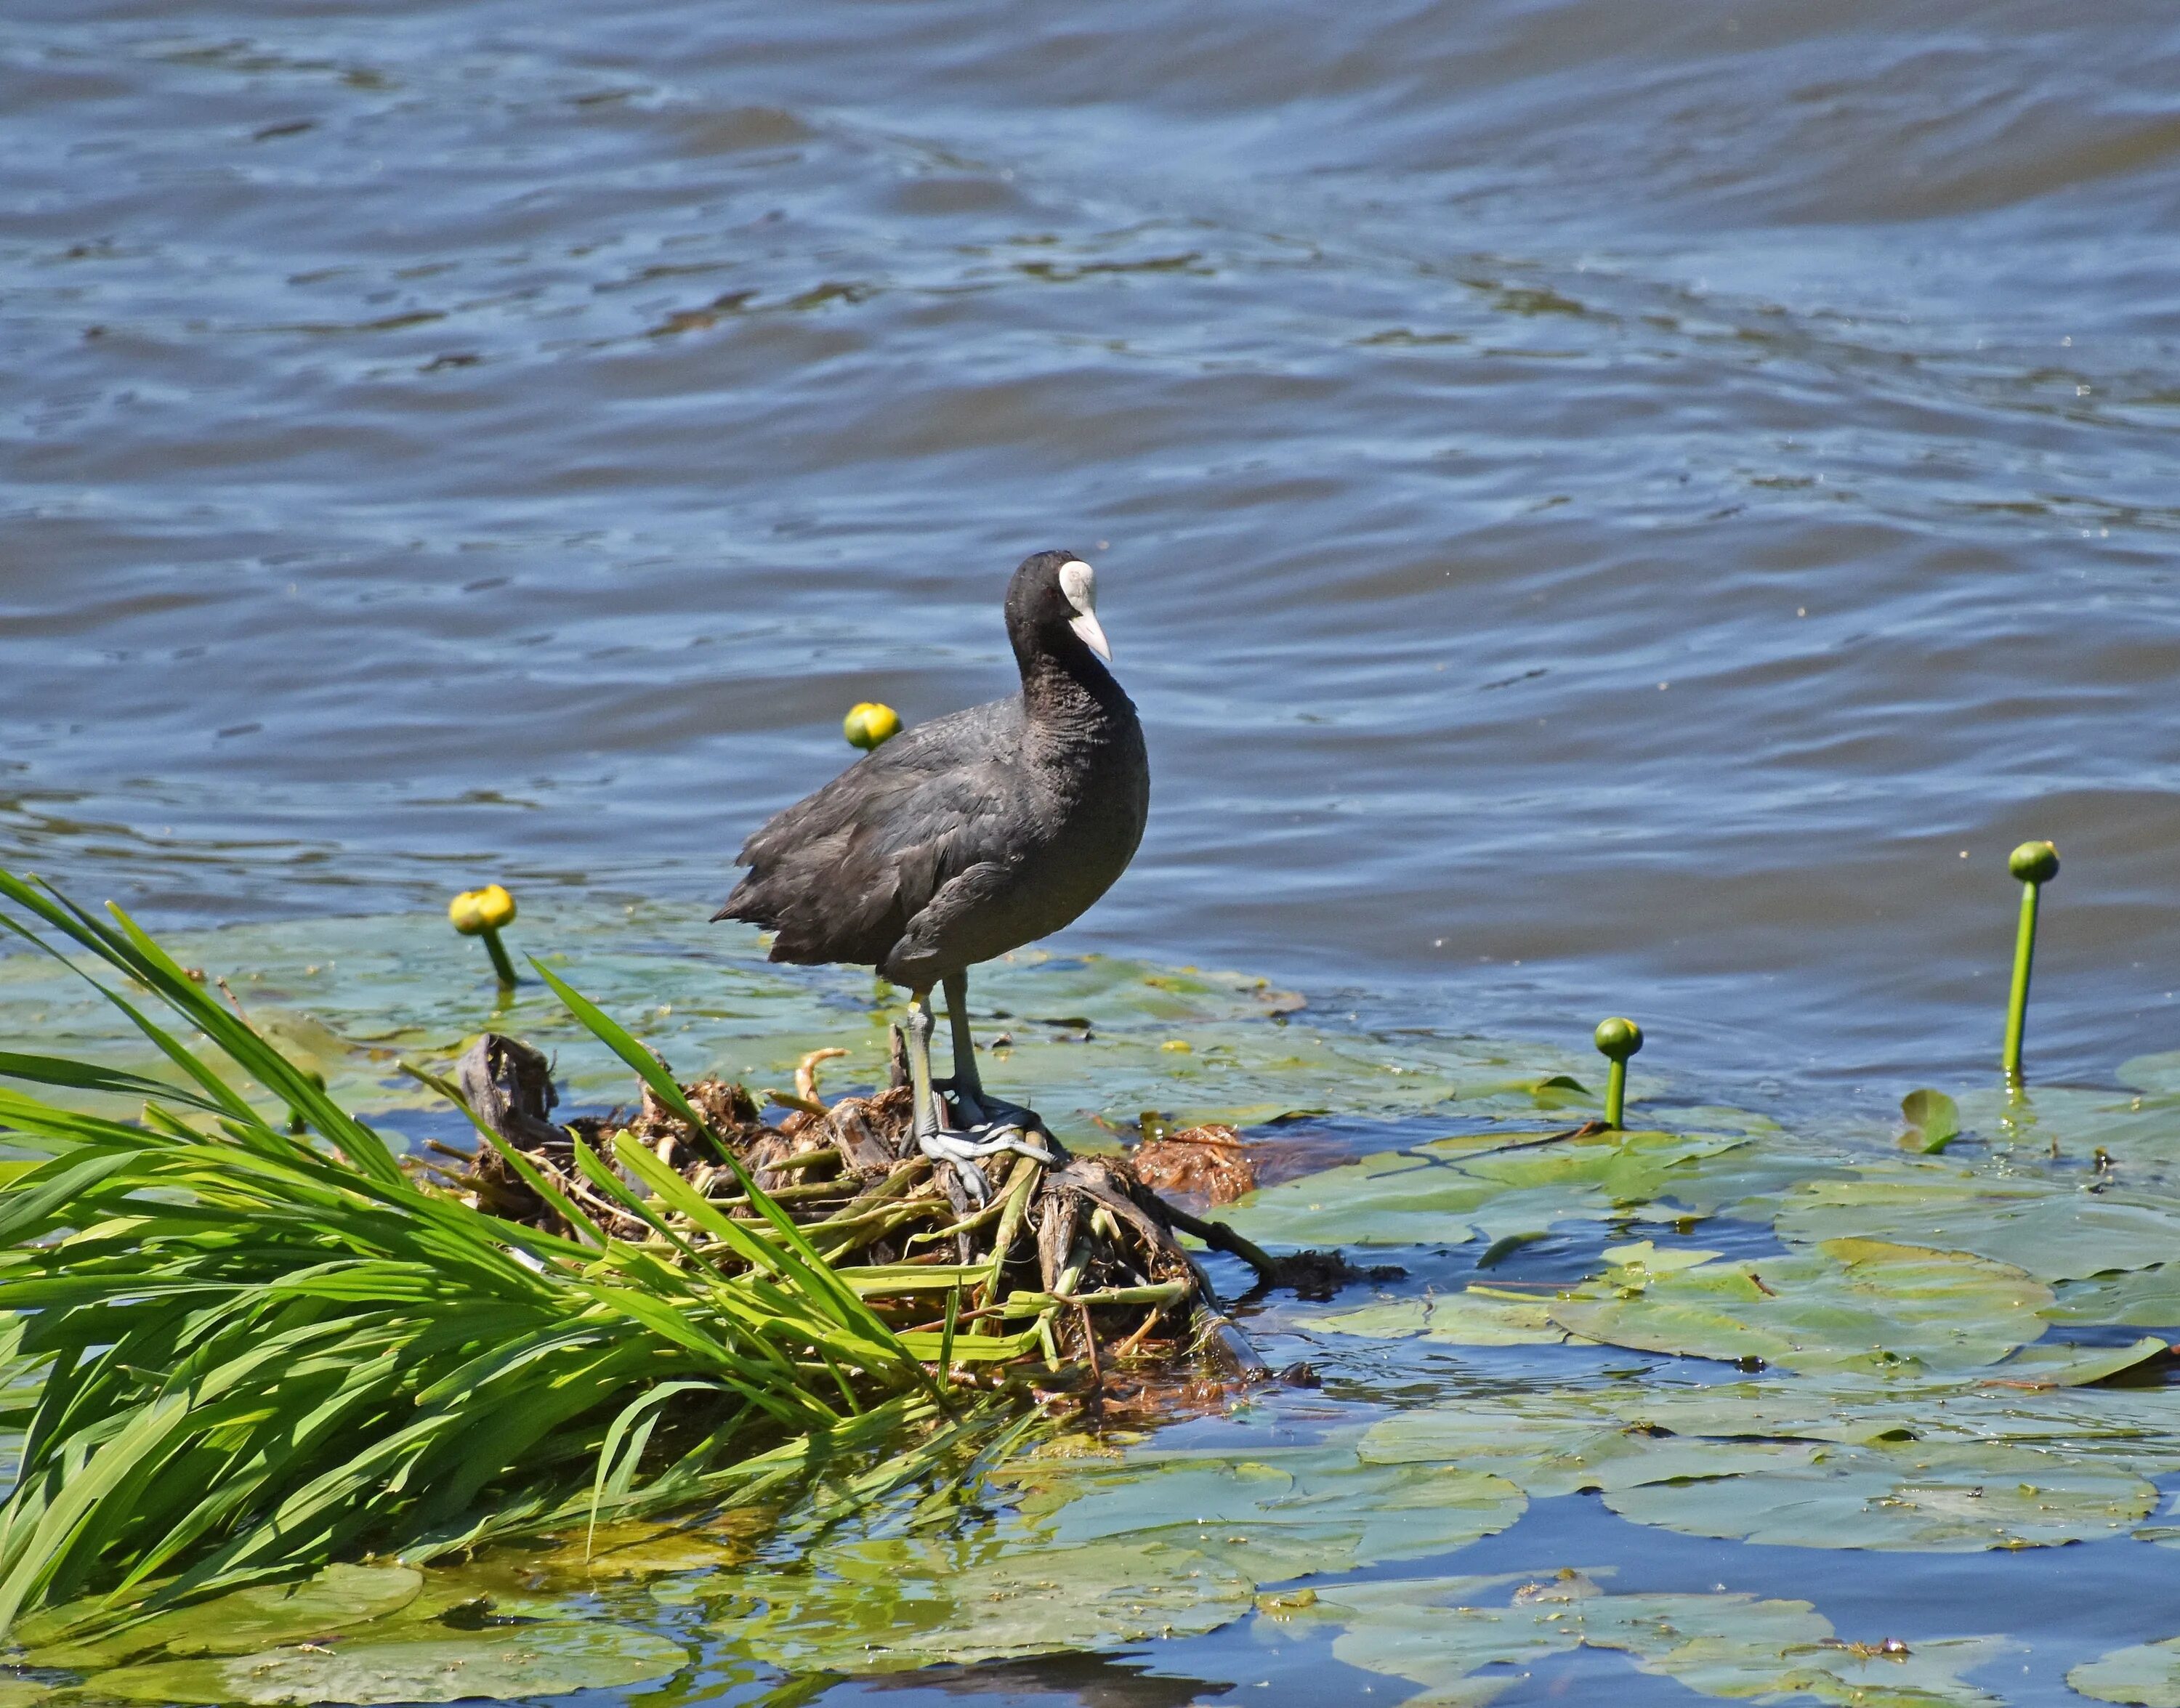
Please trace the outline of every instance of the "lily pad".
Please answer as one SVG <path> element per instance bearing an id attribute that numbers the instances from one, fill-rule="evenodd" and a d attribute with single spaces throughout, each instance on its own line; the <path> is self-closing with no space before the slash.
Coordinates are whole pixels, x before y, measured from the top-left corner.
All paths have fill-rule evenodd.
<path id="1" fill-rule="evenodd" d="M 1528 1507 L 1521 1489 L 1497 1475 L 1439 1464 L 1365 1464 L 1347 1445 L 1233 1456 L 1214 1451 L 1128 1455 L 1121 1460 L 1032 1464 L 997 1480 L 1017 1493 L 1023 1520 L 1057 1543 L 1071 1544 L 1131 1535 L 1210 1556 L 1260 1585 L 1293 1578 L 1450 1551 L 1512 1525 Z"/>
<path id="2" fill-rule="evenodd" d="M 2049 1282 L 2159 1265 L 2180 1250 L 2180 1203 L 2137 1202 L 2111 1193 L 2091 1194 L 2066 1184 L 2023 1177 L 1996 1178 L 1935 1165 L 1917 1166 L 1903 1160 L 1891 1172 L 1872 1172 L 1859 1179 L 1814 1182 L 1788 1199 L 1775 1224 L 1781 1238 L 1811 1244 L 1848 1234 L 1896 1240 L 1975 1254 L 2021 1269 Z"/>
<path id="3" fill-rule="evenodd" d="M 2180 1708 L 2180 1638 L 2117 1650 L 2071 1670 L 2067 1676 L 2067 1685 L 2082 1695 L 2111 1703 L 2137 1705 L 2139 1708 Z"/>
<path id="4" fill-rule="evenodd" d="M 2054 1305 L 2045 1313 L 2051 1321 L 2061 1323 L 2137 1326 L 2156 1328 L 2180 1328 L 2180 1261 L 2058 1285 Z"/>
<path id="5" fill-rule="evenodd" d="M 1642 1451 L 1639 1430 L 1612 1414 L 1601 1395 L 1561 1390 L 1532 1393 L 1468 1396 L 1394 1414 L 1369 1427 L 1358 1444 L 1357 1455 L 1366 1463 L 1387 1464 L 1444 1464 L 1490 1473 L 1515 1484 L 1534 1499 L 1568 1494 L 1601 1486 L 1602 1467 L 1625 1455 Z"/>
<path id="6" fill-rule="evenodd" d="M 2115 1074 L 2119 1083 L 2139 1091 L 2164 1097 L 2180 1097 L 2180 1051 L 2139 1056 L 2122 1063 Z"/>
<path id="7" fill-rule="evenodd" d="M 2050 1289 L 2018 1269 L 1966 1254 L 1863 1238 L 1833 1238 L 1811 1250 L 1753 1261 L 1704 1263 L 1660 1274 L 1625 1264 L 1577 1296 L 1552 1304 L 1550 1319 L 1574 1334 L 1616 1345 L 1731 1361 L 1751 1360 L 1803 1370 L 1855 1370 L 1885 1372 L 1970 1368 L 1995 1362 L 2043 1333 L 2040 1311 L 2052 1301 Z"/>
<path id="8" fill-rule="evenodd" d="M 2039 1085 L 2016 1096 L 1994 1087 L 1963 1093 L 1960 1101 L 1963 1119 L 1991 1143 L 1995 1150 L 2027 1164 L 2070 1156 L 2077 1166 L 2088 1160 L 2093 1147 L 2102 1147 L 2132 1167 L 2155 1169 L 2180 1159 L 2180 1101 L 2166 1095 L 2115 1093 L 2086 1089 Z"/>
<path id="9" fill-rule="evenodd" d="M 1902 1140 L 1902 1147 L 1928 1154 L 1941 1153 L 1961 1132 L 1960 1112 L 1953 1099 L 1941 1090 L 1925 1088 L 1909 1092 L 1902 1100 L 1902 1112 L 1909 1129 Z"/>
<path id="10" fill-rule="evenodd" d="M 1562 1572 L 1506 1593 L 1506 1579 L 1462 1579 L 1345 1585 L 1318 1591 L 1318 1614 L 1346 1622 L 1333 1652 L 1349 1665 L 1421 1684 L 1424 1693 L 1411 1701 L 1444 1705 L 1484 1703 L 1517 1680 L 1519 1675 L 1487 1673 L 1486 1667 L 1520 1666 L 1578 1647 L 1621 1650 L 1640 1671 L 1671 1678 L 1703 1694 L 1730 1700 L 1809 1697 L 1852 1708 L 1981 1708 L 1998 1700 L 1958 1675 L 1992 1659 L 2005 1645 L 1977 1638 L 1902 1645 L 1843 1641 L 1810 1603 L 1738 1594 L 1609 1594 L 1581 1573 Z"/>
<path id="11" fill-rule="evenodd" d="M 873 1540 L 817 1551 L 806 1569 L 751 1572 L 728 1581 L 729 1598 L 713 1603 L 713 1616 L 748 1654 L 785 1670 L 884 1673 L 928 1666 L 1124 1646 L 1164 1636 L 1200 1634 L 1229 1623 L 1253 1606 L 1254 1584 L 1247 1577 L 1193 1550 L 1128 1536 L 1066 1546 L 1036 1546 L 994 1533 L 948 1542 L 903 1538 Z"/>
<path id="12" fill-rule="evenodd" d="M 57 1641 L 30 1648 L 26 1658 L 32 1665 L 88 1670 L 112 1667 L 135 1656 L 162 1650 L 172 1658 L 241 1655 L 361 1625 L 401 1609 L 418 1597 L 423 1574 L 408 1567 L 339 1564 L 297 1584 L 256 1586 L 154 1615 L 131 1625 L 81 1642 Z M 34 1641 L 41 1622 L 25 1622 L 28 1639 Z"/>
<path id="13" fill-rule="evenodd" d="M 669 1677 L 689 1661 L 682 1645 L 634 1628 L 601 1622 L 563 1620 L 465 1632 L 446 1631 L 278 1649 L 229 1658 L 157 1661 L 96 1674 L 87 1687 L 96 1694 L 141 1702 L 258 1705 L 437 1703 L 473 1698 L 530 1698 L 581 1690 L 621 1688 Z"/>
<path id="14" fill-rule="evenodd" d="M 1567 1220 L 1601 1220 L 1618 1208 L 1653 1200 L 1696 1162 L 1748 1143 L 1745 1135 L 1612 1132 L 1585 1134 L 1463 1134 L 1366 1157 L 1351 1164 L 1266 1189 L 1228 1208 L 1224 1214 L 1240 1231 L 1259 1242 L 1291 1244 L 1430 1245 L 1541 1231 Z"/>
<path id="15" fill-rule="evenodd" d="M 737 1563 L 748 1557 L 751 1549 L 747 1541 L 687 1527 L 639 1522 L 599 1524 L 595 1534 L 580 1533 L 562 1546 L 531 1562 L 531 1569 L 556 1580 L 583 1581 L 645 1577 L 663 1573 L 697 1570 Z"/>
<path id="16" fill-rule="evenodd" d="M 1445 1343 L 1478 1346 L 1561 1343 L 1568 1338 L 1566 1332 L 1550 1318 L 1548 1301 L 1473 1287 L 1461 1291 L 1377 1304 L 1303 1320 L 1308 1329 L 1380 1340 L 1423 1339 Z"/>
<path id="17" fill-rule="evenodd" d="M 1304 1447 L 1263 1446 L 1253 1450 L 1117 1448 L 1069 1438 L 1021 1455 L 987 1475 L 986 1495 L 1005 1508 L 945 1536 L 873 1534 L 782 1552 L 773 1569 L 751 1568 L 713 1579 L 712 1617 L 746 1654 L 789 1670 L 871 1673 L 1061 1651 L 1092 1651 L 1217 1628 L 1254 1606 L 1259 1589 L 1289 1579 L 1448 1552 L 1514 1524 L 1528 1504 L 1517 1486 L 1490 1473 L 1435 1464 L 1364 1464 L 1350 1437 Z M 902 1514 L 911 1525 L 945 1513 Z M 900 1520 L 867 1519 L 881 1531 Z"/>
<path id="18" fill-rule="evenodd" d="M 2024 1348 L 1991 1370 L 1984 1380 L 1990 1385 L 2041 1388 L 2087 1387 L 2169 1356 L 2172 1349 L 2163 1337 L 2151 1335 L 2120 1348 L 2084 1346 L 2049 1342 Z"/>
<path id="19" fill-rule="evenodd" d="M 2122 1468 L 2075 1462 L 2045 1451 L 1976 1443 L 1831 1444 L 1801 1442 L 1665 1442 L 1617 1460 L 1604 1473 L 1605 1504 L 1630 1519 L 1691 1535 L 1784 1546 L 1957 1551 L 2052 1545 L 2122 1535 L 2156 1507 L 2155 1487 Z"/>
<path id="20" fill-rule="evenodd" d="M 2009 1387 L 1991 1381 L 1987 1373 L 1972 1373 L 1956 1382 L 1852 1384 L 1797 1378 L 1722 1385 L 1676 1393 L 1627 1389 L 1612 1398 L 1611 1409 L 1632 1428 L 1720 1441 L 1819 1442 L 1869 1446 L 1910 1444 L 2029 1448 L 2062 1465 L 2096 1464 L 2145 1480 L 2180 1470 L 2180 1392 L 2161 1387 L 2091 1390 L 2051 1387 Z"/>

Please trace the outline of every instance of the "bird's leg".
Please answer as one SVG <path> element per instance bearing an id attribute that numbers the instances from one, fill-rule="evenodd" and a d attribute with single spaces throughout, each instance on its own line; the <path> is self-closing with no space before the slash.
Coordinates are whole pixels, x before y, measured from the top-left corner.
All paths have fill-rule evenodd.
<path id="1" fill-rule="evenodd" d="M 930 1071 L 930 1041 L 933 1025 L 927 991 L 912 992 L 906 1021 L 912 1094 L 912 1132 L 919 1150 L 936 1165 L 950 1165 L 971 1200 L 980 1206 L 989 1199 L 989 1185 L 976 1160 L 1004 1151 L 1021 1151 L 1049 1162 L 1054 1159 L 1026 1144 L 1017 1129 L 994 1129 L 988 1125 L 972 1132 L 958 1131 L 943 1126 Z"/>
<path id="2" fill-rule="evenodd" d="M 912 1132 L 919 1150 L 936 1165 L 950 1164 L 972 1201 L 980 1205 L 989 1199 L 989 1185 L 975 1160 L 1008 1150 L 1051 1164 L 1058 1159 L 1025 1141 L 1021 1128 L 1011 1124 L 1002 1127 L 989 1123 L 972 1133 L 953 1130 L 942 1125 L 930 1072 L 929 1046 L 933 1025 L 927 991 L 912 992 L 906 1021 L 912 1093 Z"/>
<path id="3" fill-rule="evenodd" d="M 966 972 L 947 974 L 942 983 L 949 1010 L 953 1073 L 946 1085 L 961 1118 L 973 1126 L 986 1121 L 982 1088 L 967 1011 Z"/>
<path id="4" fill-rule="evenodd" d="M 912 991 L 906 1020 L 912 1093 L 912 1133 L 920 1151 L 937 1167 L 950 1164 L 972 1203 L 981 1206 L 989 1197 L 988 1183 L 970 1156 L 961 1154 L 969 1142 L 968 1135 L 950 1132 L 942 1124 L 930 1072 L 930 1041 L 933 1026 L 928 991 Z"/>
<path id="5" fill-rule="evenodd" d="M 996 1134 L 1010 1128 L 1030 1134 L 1046 1130 L 1040 1117 L 1034 1111 L 990 1096 L 982 1086 L 968 1017 L 966 971 L 948 975 L 942 982 L 949 1009 L 951 1035 L 953 1075 L 945 1085 L 962 1119 L 974 1129 Z"/>
<path id="6" fill-rule="evenodd" d="M 928 1007 L 928 991 L 912 991 L 906 1023 L 912 1100 L 912 1133 L 921 1148 L 932 1155 L 930 1142 L 943 1130 L 931 1080 L 929 1044 L 933 1024 Z"/>

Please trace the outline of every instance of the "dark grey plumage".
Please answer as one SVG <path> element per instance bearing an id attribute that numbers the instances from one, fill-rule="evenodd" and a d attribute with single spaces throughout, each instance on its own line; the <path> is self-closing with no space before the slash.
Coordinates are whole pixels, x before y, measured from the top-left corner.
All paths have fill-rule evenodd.
<path id="1" fill-rule="evenodd" d="M 1140 841 L 1148 810 L 1148 762 L 1134 706 L 1081 634 L 1085 615 L 1062 584 L 1063 565 L 1087 581 L 1088 573 L 1070 552 L 1047 551 L 1027 558 L 1012 576 L 1005 600 L 1006 623 L 1022 678 L 1020 694 L 913 727 L 857 761 L 822 789 L 779 814 L 746 842 L 737 862 L 750 868 L 716 917 L 741 920 L 777 932 L 769 953 L 775 962 L 863 964 L 920 995 L 969 967 L 1060 930 L 1082 914 L 1126 868 Z"/>

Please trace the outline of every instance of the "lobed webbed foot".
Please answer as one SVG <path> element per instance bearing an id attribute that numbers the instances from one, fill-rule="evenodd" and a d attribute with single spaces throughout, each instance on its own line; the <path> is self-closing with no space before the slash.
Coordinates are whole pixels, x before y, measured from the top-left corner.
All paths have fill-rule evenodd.
<path id="1" fill-rule="evenodd" d="M 1016 1124 L 988 1123 L 968 1130 L 942 1129 L 917 1134 L 917 1145 L 934 1163 L 951 1166 L 973 1204 L 981 1205 L 989 1200 L 989 1182 L 977 1164 L 979 1160 L 1005 1152 L 1021 1155 L 1049 1166 L 1057 1166 L 1058 1157 L 1030 1142 L 1027 1131 Z"/>

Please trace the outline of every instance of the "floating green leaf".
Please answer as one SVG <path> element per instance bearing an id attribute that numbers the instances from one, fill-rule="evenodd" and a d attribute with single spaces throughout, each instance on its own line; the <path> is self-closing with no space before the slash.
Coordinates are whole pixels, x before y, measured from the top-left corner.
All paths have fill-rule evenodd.
<path id="1" fill-rule="evenodd" d="M 1954 1100 L 1941 1090 L 1925 1088 L 1909 1092 L 1902 1100 L 1902 1111 L 1910 1129 L 1902 1141 L 1903 1147 L 1928 1154 L 1941 1153 L 1961 1133 L 1960 1112 Z"/>
<path id="2" fill-rule="evenodd" d="M 1626 1518 L 1687 1534 L 1787 1546 L 1957 1551 L 2040 1546 L 2105 1538 L 2122 1534 L 2155 1507 L 2155 1487 L 2123 1469 L 2073 1462 L 2051 1452 L 1980 1443 L 1832 1444 L 1802 1442 L 1660 1441 L 1616 1461 L 1605 1472 L 1605 1502 Z"/>
<path id="3" fill-rule="evenodd" d="M 1693 1171 L 1693 1165 L 1748 1142 L 1744 1135 L 1616 1132 L 1554 1134 L 1469 1134 L 1430 1141 L 1406 1151 L 1385 1152 L 1259 1192 L 1225 1212 L 1237 1228 L 1259 1243 L 1381 1245 L 1460 1244 L 1474 1238 L 1535 1233 L 1568 1220 L 1601 1220 L 1620 1207 L 1648 1203 Z"/>
<path id="4" fill-rule="evenodd" d="M 2089 1160 L 2093 1147 L 2102 1147 L 2133 1166 L 2150 1167 L 2180 1160 L 2180 1101 L 2162 1093 L 2120 1094 L 2086 1089 L 2037 1085 L 2014 1095 L 1994 1085 L 1979 1090 L 1963 1090 L 1959 1098 L 1963 1119 L 2000 1153 L 2025 1163 L 2055 1158 L 2076 1166 Z"/>
<path id="5" fill-rule="evenodd" d="M 2034 1449 L 2051 1464 L 2101 1465 L 2144 1480 L 2180 1470 L 2180 1436 L 2172 1427 L 2179 1413 L 2172 1391 L 2157 1387 L 2085 1389 L 2042 1385 L 2012 1386 L 1991 1380 L 2008 1365 L 1949 1381 L 1858 1382 L 1787 1377 L 1674 1392 L 1632 1389 L 1610 1397 L 1609 1408 L 1630 1427 L 1691 1439 L 1885 1445 L 1915 1444 Z"/>
<path id="6" fill-rule="evenodd" d="M 1390 1302 L 1304 1319 L 1310 1330 L 1395 1341 L 1418 1337 L 1432 1342 L 1472 1346 L 1561 1343 L 1567 1338 L 1567 1332 L 1550 1319 L 1549 1301 L 1479 1288 Z"/>
<path id="7" fill-rule="evenodd" d="M 2055 1304 L 2045 1314 L 2055 1322 L 2180 1329 L 2180 1262 L 2059 1284 Z"/>
<path id="8" fill-rule="evenodd" d="M 1668 1677 L 1701 1694 L 1731 1700 L 1812 1697 L 1848 1708 L 1981 1708 L 1997 1700 L 1958 1676 L 1994 1657 L 2005 1645 L 1988 1639 L 1957 1639 L 1906 1645 L 1842 1641 L 1809 1603 L 1739 1594 L 1608 1594 L 1583 1573 L 1563 1572 L 1506 1592 L 1508 1579 L 1460 1579 L 1343 1585 L 1319 1591 L 1315 1615 L 1346 1622 L 1333 1653 L 1351 1666 L 1418 1683 L 1425 1693 L 1410 1700 L 1438 1705 L 1481 1705 L 1517 1680 L 1518 1675 L 1486 1673 L 1488 1667 L 1517 1667 L 1578 1647 L 1621 1650 L 1643 1672 Z"/>
<path id="9" fill-rule="evenodd" d="M 1201 1634 L 1232 1621 L 1253 1606 L 1254 1584 L 1248 1578 L 1192 1549 L 1128 1536 L 1059 1547 L 986 1531 L 962 1540 L 874 1539 L 818 1550 L 798 1569 L 785 1567 L 724 1579 L 712 1612 L 747 1653 L 786 1670 L 887 1673 L 933 1665 L 1124 1646 L 1162 1636 Z"/>
<path id="10" fill-rule="evenodd" d="M 1210 1554 L 1260 1585 L 1285 1579 L 1450 1551 L 1511 1525 L 1527 1508 L 1519 1488 L 1496 1475 L 1446 1465 L 1364 1464 L 1350 1444 L 1236 1455 L 1210 1451 L 1127 1453 L 1118 1459 L 1038 1460 L 1003 1473 L 999 1484 L 1016 1492 L 1024 1519 L 1055 1541 L 1068 1544 L 1131 1535 Z"/>
<path id="11" fill-rule="evenodd" d="M 2078 1278 L 2161 1264 L 2180 1251 L 2180 1202 L 2135 1200 L 2122 1193 L 2087 1193 L 2073 1184 L 2017 1175 L 2004 1177 L 1965 1172 L 1943 1164 L 1915 1164 L 1902 1161 L 1857 1179 L 1815 1182 L 1789 1197 L 1775 1223 L 1781 1238 L 1811 1243 L 1851 1234 L 1968 1252 L 2018 1267 L 2047 1282 Z"/>
<path id="12" fill-rule="evenodd" d="M 713 1579 L 729 1593 L 713 1611 L 746 1653 L 782 1667 L 863 1673 L 1063 1650 L 1098 1650 L 1214 1628 L 1247 1611 L 1264 1584 L 1449 1551 L 1512 1524 L 1527 1506 L 1521 1491 L 1496 1475 L 1435 1464 L 1362 1464 L 1351 1447 L 1336 1444 L 1238 1455 L 1207 1452 L 1134 1453 L 1058 1446 L 1015 1460 L 990 1476 L 989 1491 L 1014 1510 L 950 1536 L 867 1536 L 801 1549 L 783 1567 Z"/>
<path id="13" fill-rule="evenodd" d="M 2180 1097 L 2180 1050 L 2136 1057 L 2122 1063 L 2115 1075 L 2120 1084 L 2159 1097 Z"/>
<path id="14" fill-rule="evenodd" d="M 1370 1426 L 1357 1446 L 1357 1456 L 1366 1464 L 1401 1464 L 1440 1463 L 1493 1474 L 1517 1485 L 1534 1499 L 1567 1494 L 1600 1486 L 1601 1467 L 1642 1447 L 1627 1423 L 1612 1414 L 1604 1395 L 1565 1389 L 1468 1396 L 1396 1414 Z"/>
<path id="15" fill-rule="evenodd" d="M 2072 1669 L 2067 1676 L 2067 1685 L 2081 1694 L 2112 1704 L 2139 1705 L 2139 1708 L 2180 1708 L 2180 1638 L 2117 1650 Z"/>
<path id="16" fill-rule="evenodd" d="M 104 1668 L 157 1650 L 173 1658 L 239 1655 L 333 1633 L 399 1611 L 416 1599 L 423 1583 L 422 1573 L 407 1567 L 335 1565 L 300 1583 L 252 1587 L 157 1614 L 87 1642 L 37 1646 L 39 1628 L 65 1625 L 67 1609 L 56 1609 L 22 1623 L 17 1639 L 30 1645 L 27 1658 L 32 1665 L 80 1669 Z"/>
<path id="17" fill-rule="evenodd" d="M 147 1703 L 263 1705 L 438 1703 L 471 1698 L 530 1698 L 581 1690 L 622 1688 L 669 1676 L 687 1663 L 688 1655 L 680 1644 L 630 1627 L 600 1622 L 562 1620 L 463 1632 L 449 1631 L 280 1649 L 232 1658 L 157 1661 L 97 1674 L 89 1686 L 95 1694 Z"/>
<path id="18" fill-rule="evenodd" d="M 2048 1342 L 2024 1348 L 1990 1370 L 1985 1379 L 1990 1384 L 2039 1388 L 2087 1387 L 2168 1356 L 2171 1350 L 2163 1337 L 2150 1335 L 2120 1348 L 2082 1346 L 2062 1342 Z"/>
<path id="19" fill-rule="evenodd" d="M 1864 1238 L 1833 1238 L 1809 1250 L 1756 1261 L 1709 1262 L 1657 1275 L 1625 1265 L 1575 1297 L 1553 1304 L 1550 1318 L 1574 1334 L 1616 1345 L 1726 1360 L 1755 1360 L 1803 1370 L 1844 1370 L 1892 1372 L 1964 1369 L 1992 1363 L 2040 1335 L 2051 1290 L 2018 1270 L 1969 1255 Z"/>

